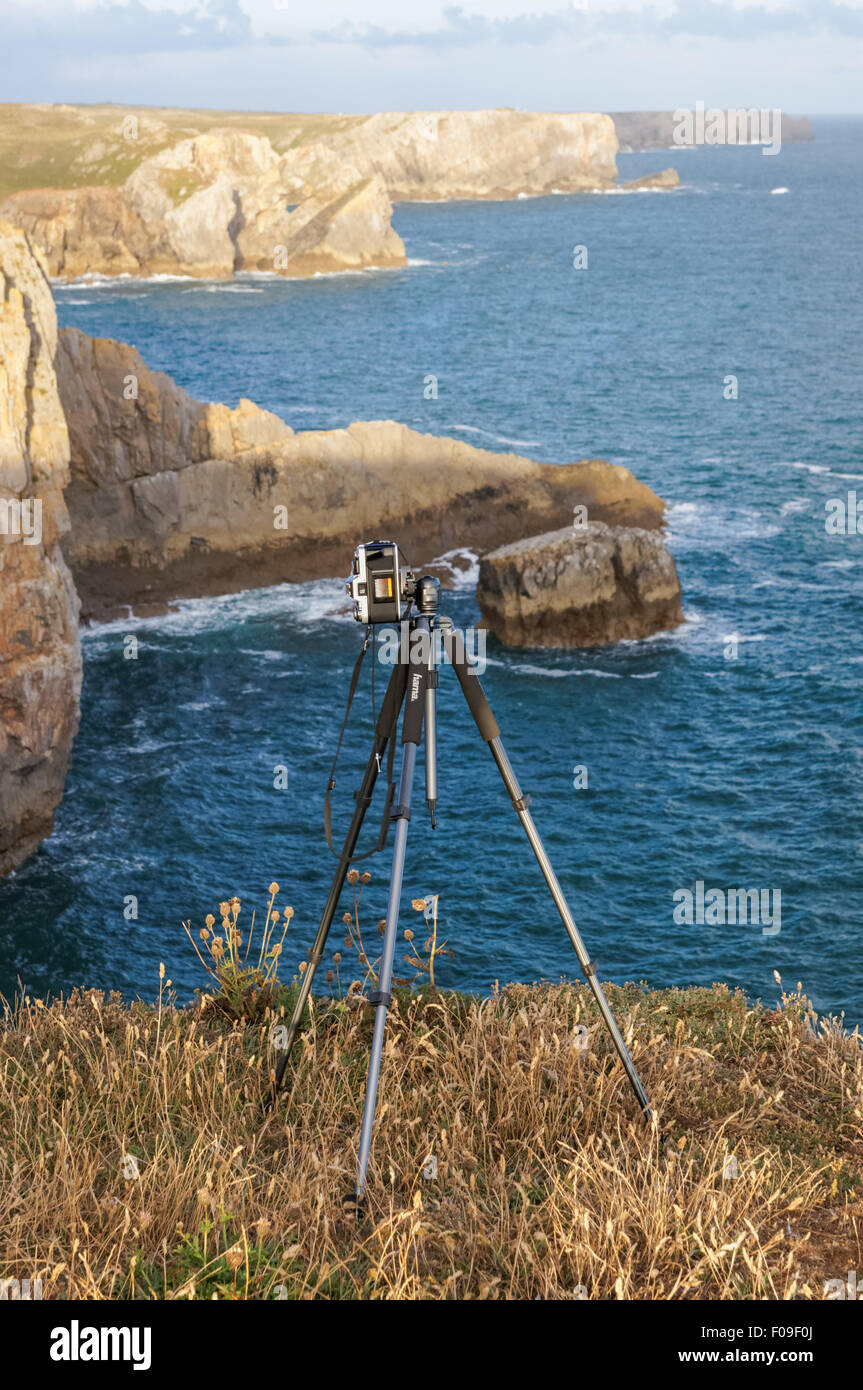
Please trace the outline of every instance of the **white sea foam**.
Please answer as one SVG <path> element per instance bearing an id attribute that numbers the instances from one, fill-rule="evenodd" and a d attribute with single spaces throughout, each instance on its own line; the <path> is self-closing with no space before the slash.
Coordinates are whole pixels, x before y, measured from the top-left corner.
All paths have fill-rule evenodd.
<path id="1" fill-rule="evenodd" d="M 774 523 L 766 522 L 761 513 L 752 508 L 742 508 L 734 511 L 705 502 L 673 502 L 668 504 L 666 511 L 669 543 L 673 549 L 682 550 L 696 548 L 722 548 L 757 539 L 767 539 L 781 534 L 781 528 Z"/>
<path id="2" fill-rule="evenodd" d="M 59 291 L 76 288 L 85 288 L 89 290 L 103 290 L 131 284 L 142 285 L 184 283 L 198 279 L 194 276 L 161 273 L 147 276 L 134 276 L 126 272 L 112 277 L 95 271 L 69 281 L 51 279 L 52 286 Z"/>
<path id="3" fill-rule="evenodd" d="M 660 187 L 650 187 L 630 188 L 619 186 L 606 188 L 586 190 L 592 194 L 605 196 L 618 195 L 627 195 L 650 194 L 668 192 L 668 189 Z M 682 191 L 684 186 L 679 186 L 674 191 Z"/>
<path id="4" fill-rule="evenodd" d="M 336 577 L 300 583 L 286 583 L 259 589 L 244 590 L 238 593 L 199 598 L 179 599 L 169 613 L 152 616 L 129 616 L 82 629 L 82 640 L 96 644 L 130 633 L 140 632 L 173 636 L 193 636 L 210 631 L 223 631 L 247 621 L 270 616 L 286 616 L 305 626 L 322 621 L 349 621 L 352 614 L 338 594 L 340 582 Z"/>
<path id="5" fill-rule="evenodd" d="M 774 196 L 786 194 L 790 191 L 788 187 L 781 186 L 783 187 L 778 187 L 771 190 L 771 195 Z"/>
<path id="6" fill-rule="evenodd" d="M 215 283 L 207 283 L 182 290 L 181 294 L 212 293 L 255 294 L 264 294 L 262 289 L 243 286 L 230 282 L 219 282 Z"/>
<path id="7" fill-rule="evenodd" d="M 541 441 L 536 441 L 510 438 L 496 434 L 478 427 L 459 424 L 453 424 L 447 427 L 460 432 L 476 434 L 513 447 L 532 448 L 541 448 Z"/>
<path id="8" fill-rule="evenodd" d="M 452 574 L 452 590 L 470 589 L 475 588 L 479 577 L 479 557 L 475 552 L 465 547 L 451 550 L 431 561 L 429 566 L 440 567 L 446 567 Z M 458 559 L 467 560 L 467 568 L 455 563 Z"/>
<path id="9" fill-rule="evenodd" d="M 842 480 L 857 481 L 863 481 L 863 474 L 837 471 L 830 468 L 826 465 L 815 465 L 794 460 L 789 466 L 799 470 L 804 470 L 813 475 L 837 478 Z"/>

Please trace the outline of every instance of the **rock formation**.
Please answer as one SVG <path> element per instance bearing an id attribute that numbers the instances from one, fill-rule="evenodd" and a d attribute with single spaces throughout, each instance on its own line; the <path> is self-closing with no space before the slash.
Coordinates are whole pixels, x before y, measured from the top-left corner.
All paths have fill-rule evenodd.
<path id="1" fill-rule="evenodd" d="M 680 182 L 679 177 L 675 169 L 667 168 L 662 171 L 637 178 L 622 185 L 626 191 L 664 191 L 673 189 L 678 187 Z"/>
<path id="2" fill-rule="evenodd" d="M 617 139 L 612 118 L 598 113 L 527 113 L 510 110 L 407 112 L 348 117 L 271 115 L 164 111 L 134 112 L 113 107 L 0 107 L 0 202 L 0 215 L 24 228 L 45 256 L 51 276 L 180 274 L 224 278 L 243 270 L 265 270 L 292 276 L 406 263 L 403 243 L 391 226 L 392 201 L 504 198 L 610 188 L 615 186 Z"/>
<path id="3" fill-rule="evenodd" d="M 84 616 L 105 616 L 125 605 L 161 604 L 176 596 L 224 592 L 279 582 L 347 573 L 355 542 L 392 531 L 416 565 L 460 546 L 481 550 L 569 521 L 577 505 L 587 505 L 591 519 L 655 529 L 663 523 L 663 503 L 625 468 L 594 459 L 558 466 L 481 450 L 455 440 L 424 435 L 391 421 L 354 423 L 345 429 L 295 434 L 281 419 L 244 400 L 234 409 L 195 401 L 164 375 L 150 371 L 133 347 L 68 329 L 60 334 L 56 370 L 71 440 L 71 482 L 66 494 L 73 525 L 64 547 L 81 596 Z"/>
<path id="4" fill-rule="evenodd" d="M 597 113 L 557 114 L 497 110 L 380 113 L 322 131 L 315 140 L 290 150 L 284 156 L 283 179 L 301 193 L 323 186 L 340 186 L 355 179 L 377 175 L 383 179 L 392 201 L 512 198 L 524 193 L 538 195 L 556 190 L 570 192 L 614 185 L 617 139 L 611 118 Z"/>
<path id="5" fill-rule="evenodd" d="M 485 625 L 506 645 L 542 647 L 583 647 L 647 636 L 682 623 L 681 592 L 675 565 L 659 531 L 626 526 L 611 526 L 593 519 L 582 529 L 567 528 L 528 538 L 495 550 L 481 559 L 477 595 Z"/>
<path id="6" fill-rule="evenodd" d="M 44 253 L 51 276 L 68 279 L 90 273 L 147 275 L 178 274 L 225 279 L 242 270 L 264 270 L 299 277 L 326 271 L 405 264 L 404 245 L 390 225 L 392 207 L 380 177 L 358 177 L 304 197 L 299 207 L 282 182 L 280 160 L 266 137 L 228 129 L 212 131 L 176 144 L 140 162 L 121 187 L 97 186 L 68 189 L 26 189 L 15 193 L 0 206 L 0 213 L 24 228 Z"/>
<path id="7" fill-rule="evenodd" d="M 78 725 L 81 666 L 77 598 L 58 540 L 69 524 L 62 491 L 68 475 L 69 441 L 53 368 L 57 332 L 55 308 L 45 272 L 22 231 L 0 221 L 0 876 L 15 868 L 51 832 L 54 812 L 63 790 L 72 742 Z"/>

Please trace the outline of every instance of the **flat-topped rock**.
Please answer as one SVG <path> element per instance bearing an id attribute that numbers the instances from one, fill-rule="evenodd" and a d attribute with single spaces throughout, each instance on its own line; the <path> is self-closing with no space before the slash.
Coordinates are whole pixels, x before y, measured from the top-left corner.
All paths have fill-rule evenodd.
<path id="1" fill-rule="evenodd" d="M 661 171 L 643 176 L 625 183 L 622 187 L 627 191 L 633 192 L 642 191 L 662 191 L 671 190 L 679 187 L 680 181 L 679 176 L 674 168 L 670 167 Z"/>
<path id="2" fill-rule="evenodd" d="M 511 646 L 552 647 L 584 647 L 646 637 L 682 623 L 681 588 L 673 559 L 665 545 L 661 531 L 591 522 L 580 529 L 569 527 L 524 539 L 497 549 L 481 558 L 477 595 L 485 625 L 504 643 Z"/>

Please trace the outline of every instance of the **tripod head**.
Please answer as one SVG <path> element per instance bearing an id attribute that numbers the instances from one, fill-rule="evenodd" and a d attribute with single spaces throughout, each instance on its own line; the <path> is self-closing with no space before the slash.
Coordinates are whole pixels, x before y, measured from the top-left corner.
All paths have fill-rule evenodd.
<path id="1" fill-rule="evenodd" d="M 414 594 L 414 602 L 420 615 L 431 618 L 436 616 L 439 603 L 440 580 L 429 575 L 425 575 L 416 580 Z"/>

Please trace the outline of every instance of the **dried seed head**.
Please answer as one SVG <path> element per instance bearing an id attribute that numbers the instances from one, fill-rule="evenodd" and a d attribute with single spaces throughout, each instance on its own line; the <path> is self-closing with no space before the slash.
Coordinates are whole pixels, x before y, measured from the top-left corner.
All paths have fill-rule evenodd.
<path id="1" fill-rule="evenodd" d="M 350 913 L 347 912 L 343 914 L 343 922 L 347 925 L 352 925 L 352 917 Z"/>
<path id="2" fill-rule="evenodd" d="M 336 952 L 333 958 L 336 965 L 341 964 L 342 956 L 340 952 Z"/>
<path id="3" fill-rule="evenodd" d="M 359 881 L 360 877 L 359 871 L 352 869 L 347 873 L 347 880 L 349 884 L 355 884 Z"/>
<path id="4" fill-rule="evenodd" d="M 215 922 L 215 918 L 213 914 L 207 914 L 205 918 L 205 923 L 207 927 L 212 927 Z"/>
<path id="5" fill-rule="evenodd" d="M 279 891 L 279 886 L 277 882 L 272 882 L 269 886 L 269 893 L 274 897 Z"/>
<path id="6" fill-rule="evenodd" d="M 361 882 L 364 884 L 368 884 L 371 880 L 371 876 L 370 872 L 366 871 L 361 875 Z"/>

